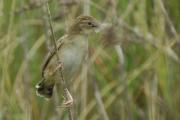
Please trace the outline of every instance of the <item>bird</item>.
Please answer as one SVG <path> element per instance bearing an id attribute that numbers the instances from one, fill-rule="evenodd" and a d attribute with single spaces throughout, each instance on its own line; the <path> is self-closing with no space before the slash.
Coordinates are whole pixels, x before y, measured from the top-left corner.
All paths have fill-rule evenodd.
<path id="1" fill-rule="evenodd" d="M 60 61 L 57 61 L 56 54 L 56 50 L 55 48 L 49 51 L 49 52 L 46 58 L 42 67 L 42 80 L 36 84 L 36 91 L 37 95 L 48 99 L 52 97 L 55 84 L 57 83 L 59 79 L 58 70 L 63 64 L 63 75 L 65 80 L 67 81 L 73 79 L 73 76 L 75 76 L 81 67 L 85 58 L 88 53 L 87 40 L 89 35 L 93 35 L 98 29 L 100 24 L 94 17 L 87 15 L 82 15 L 78 17 L 77 17 L 70 26 L 64 36 L 63 36 L 56 42 L 57 44 L 57 53 L 59 56 Z"/>

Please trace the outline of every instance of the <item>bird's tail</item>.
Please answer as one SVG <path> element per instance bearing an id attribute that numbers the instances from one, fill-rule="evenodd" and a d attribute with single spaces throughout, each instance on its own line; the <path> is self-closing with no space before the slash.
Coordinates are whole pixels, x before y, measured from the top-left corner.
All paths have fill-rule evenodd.
<path id="1" fill-rule="evenodd" d="M 53 92 L 54 84 L 46 84 L 45 80 L 43 80 L 39 82 L 36 86 L 36 94 L 39 96 L 43 97 L 48 98 L 48 99 L 52 97 Z"/>

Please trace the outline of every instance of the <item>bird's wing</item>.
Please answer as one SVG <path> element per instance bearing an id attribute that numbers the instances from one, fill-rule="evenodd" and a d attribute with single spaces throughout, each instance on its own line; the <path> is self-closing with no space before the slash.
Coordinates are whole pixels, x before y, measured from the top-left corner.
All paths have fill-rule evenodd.
<path id="1" fill-rule="evenodd" d="M 44 72 L 49 63 L 52 58 L 56 53 L 56 49 L 54 48 L 48 53 L 47 57 L 46 57 L 44 62 L 42 66 L 42 77 L 44 77 Z M 62 47 L 63 43 L 62 39 L 61 41 L 60 39 L 57 45 L 57 48 L 58 50 Z"/>

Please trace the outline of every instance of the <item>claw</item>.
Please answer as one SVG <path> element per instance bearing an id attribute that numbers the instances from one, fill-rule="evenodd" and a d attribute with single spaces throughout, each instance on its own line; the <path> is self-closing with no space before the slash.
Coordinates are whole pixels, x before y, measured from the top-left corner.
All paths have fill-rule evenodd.
<path id="1" fill-rule="evenodd" d="M 54 72 L 55 72 L 59 69 L 62 69 L 63 67 L 63 63 L 59 61 L 56 68 L 55 68 Z"/>
<path id="2" fill-rule="evenodd" d="M 73 103 L 73 99 L 70 100 L 66 101 L 62 104 L 66 107 L 72 107 Z"/>
<path id="3" fill-rule="evenodd" d="M 67 108 L 72 107 L 72 106 L 74 102 L 73 98 L 72 97 L 72 96 L 67 88 L 64 90 L 67 97 L 66 99 L 68 100 L 64 101 L 62 106 L 58 106 L 58 107 L 63 108 Z"/>
<path id="4" fill-rule="evenodd" d="M 65 93 L 67 97 L 67 101 L 63 103 L 65 106 L 71 107 L 72 106 L 74 101 L 73 100 L 72 96 L 67 88 L 65 89 Z"/>
<path id="5" fill-rule="evenodd" d="M 59 61 L 55 69 L 51 72 L 49 72 L 50 77 L 51 76 L 55 74 L 57 70 L 64 68 L 63 67 L 63 63 Z"/>

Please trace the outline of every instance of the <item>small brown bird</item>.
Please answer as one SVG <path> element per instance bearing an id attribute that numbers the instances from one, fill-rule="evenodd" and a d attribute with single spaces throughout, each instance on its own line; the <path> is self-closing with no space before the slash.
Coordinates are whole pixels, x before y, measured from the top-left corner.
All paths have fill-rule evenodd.
<path id="1" fill-rule="evenodd" d="M 99 26 L 99 24 L 96 19 L 90 16 L 78 16 L 70 27 L 67 33 L 61 38 L 57 41 L 58 54 L 60 58 L 59 62 L 63 63 L 63 75 L 65 79 L 67 81 L 73 78 L 73 76 L 77 74 L 78 70 L 80 69 L 85 57 L 86 56 L 88 52 L 87 41 L 86 41 L 89 34 L 93 33 Z M 57 62 L 56 55 L 56 50 L 54 49 L 50 51 L 44 63 L 42 70 L 42 78 L 43 78 L 36 86 L 36 91 L 37 95 L 47 98 L 51 98 L 53 93 L 53 89 L 56 82 L 59 80 L 58 75 L 58 70 L 61 65 Z"/>

